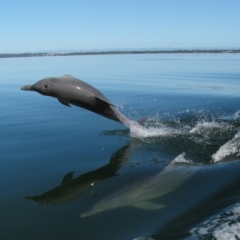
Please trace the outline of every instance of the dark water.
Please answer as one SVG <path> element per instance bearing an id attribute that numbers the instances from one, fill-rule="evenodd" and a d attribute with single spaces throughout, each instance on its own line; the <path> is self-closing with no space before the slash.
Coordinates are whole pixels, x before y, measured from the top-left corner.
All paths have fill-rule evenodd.
<path id="1" fill-rule="evenodd" d="M 0 239 L 110 239 L 151 239 L 227 239 L 240 237 L 240 212 L 238 203 L 240 203 L 240 164 L 239 160 L 240 148 L 240 85 L 240 54 L 211 54 L 167 55 L 158 55 L 135 55 L 60 57 L 0 59 L 0 140 L 1 156 L 0 160 L 1 214 L 1 224 Z M 55 99 L 19 90 L 22 85 L 31 84 L 45 77 L 65 75 L 70 74 L 87 82 L 102 91 L 118 108 L 124 114 L 133 121 L 146 116 L 148 120 L 144 129 L 134 128 L 128 129 L 123 125 L 77 107 L 67 108 Z"/>

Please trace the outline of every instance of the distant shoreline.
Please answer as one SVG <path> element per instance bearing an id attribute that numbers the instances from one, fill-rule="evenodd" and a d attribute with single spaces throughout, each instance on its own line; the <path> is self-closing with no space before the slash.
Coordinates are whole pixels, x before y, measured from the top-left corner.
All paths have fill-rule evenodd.
<path id="1" fill-rule="evenodd" d="M 67 53 L 63 52 L 53 53 L 0 53 L 0 58 L 7 58 L 26 57 L 43 57 L 64 56 L 75 56 L 96 55 L 113 55 L 134 54 L 183 54 L 200 53 L 198 54 L 205 53 L 240 53 L 240 49 L 236 50 L 143 50 L 123 51 L 95 51 L 85 52 L 73 52 Z"/>

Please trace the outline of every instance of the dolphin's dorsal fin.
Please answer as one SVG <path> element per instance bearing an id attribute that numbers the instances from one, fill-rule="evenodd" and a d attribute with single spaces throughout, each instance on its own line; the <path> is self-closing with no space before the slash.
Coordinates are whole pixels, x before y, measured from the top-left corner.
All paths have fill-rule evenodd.
<path id="1" fill-rule="evenodd" d="M 143 202 L 139 202 L 135 204 L 134 203 L 134 207 L 136 207 L 142 209 L 150 210 L 154 210 L 162 208 L 166 207 L 165 206 L 165 205 L 153 203 L 154 202 L 144 201 Z"/>
<path id="2" fill-rule="evenodd" d="M 67 173 L 64 177 L 61 183 L 61 185 L 65 184 L 72 180 L 74 172 L 69 172 L 71 173 Z"/>
<path id="3" fill-rule="evenodd" d="M 63 100 L 58 98 L 58 101 L 64 105 L 70 107 L 71 107 L 67 101 Z"/>
<path id="4" fill-rule="evenodd" d="M 113 104 L 102 99 L 95 96 L 94 96 L 98 104 L 99 103 L 101 105 L 105 105 L 110 106 L 108 105 L 115 107 L 115 105 L 113 105 Z"/>
<path id="5" fill-rule="evenodd" d="M 73 76 L 69 74 L 66 74 L 61 77 L 68 77 L 75 78 Z"/>

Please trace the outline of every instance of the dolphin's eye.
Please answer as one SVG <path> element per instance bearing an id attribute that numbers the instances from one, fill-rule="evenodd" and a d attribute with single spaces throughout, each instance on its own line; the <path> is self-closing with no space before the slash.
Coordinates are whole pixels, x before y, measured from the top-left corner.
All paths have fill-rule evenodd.
<path id="1" fill-rule="evenodd" d="M 44 87 L 46 89 L 50 86 L 47 84 L 45 84 Z"/>

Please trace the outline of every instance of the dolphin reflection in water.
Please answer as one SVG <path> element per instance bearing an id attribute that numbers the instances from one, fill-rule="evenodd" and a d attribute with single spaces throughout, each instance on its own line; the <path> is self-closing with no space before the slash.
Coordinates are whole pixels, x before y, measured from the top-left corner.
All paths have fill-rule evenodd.
<path id="1" fill-rule="evenodd" d="M 116 176 L 117 172 L 121 167 L 123 163 L 127 161 L 129 156 L 128 155 L 130 152 L 130 145 L 123 147 L 113 154 L 108 164 L 95 170 L 89 172 L 81 175 L 73 180 L 73 171 L 65 175 L 60 185 L 40 195 L 34 196 L 28 196 L 23 199 L 32 200 L 38 203 L 52 205 L 62 204 L 74 200 L 82 195 L 90 189 L 98 184 L 105 179 L 110 178 Z"/>

